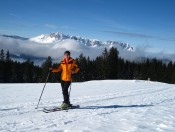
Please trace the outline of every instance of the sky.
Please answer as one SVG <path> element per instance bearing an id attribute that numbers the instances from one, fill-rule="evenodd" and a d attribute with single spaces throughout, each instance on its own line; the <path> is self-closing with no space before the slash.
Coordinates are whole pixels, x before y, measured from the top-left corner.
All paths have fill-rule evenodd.
<path id="1" fill-rule="evenodd" d="M 103 41 L 109 40 L 123 42 L 128 43 L 132 46 L 138 46 L 147 47 L 147 50 L 151 52 L 158 52 L 175 53 L 175 0 L 0 0 L 1 5 L 0 8 L 0 34 L 15 35 L 29 38 L 37 36 L 43 34 L 47 34 L 55 32 L 59 32 L 68 35 L 75 35 L 91 39 L 97 39 Z"/>

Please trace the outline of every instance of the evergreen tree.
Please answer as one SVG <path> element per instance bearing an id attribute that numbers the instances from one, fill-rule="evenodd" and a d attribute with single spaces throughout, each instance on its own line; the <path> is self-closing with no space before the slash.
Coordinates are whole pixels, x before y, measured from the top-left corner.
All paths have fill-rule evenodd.
<path id="1" fill-rule="evenodd" d="M 101 65 L 101 70 L 102 78 L 100 79 L 107 79 L 107 78 L 109 74 L 109 67 L 110 69 L 108 62 L 109 53 L 107 49 L 106 47 L 102 53 L 102 57 L 101 62 L 102 60 Z"/>
<path id="2" fill-rule="evenodd" d="M 88 81 L 92 79 L 93 78 L 93 74 L 94 70 L 92 62 L 89 57 L 88 55 L 87 60 L 87 79 Z"/>
<path id="3" fill-rule="evenodd" d="M 3 50 L 1 50 L 0 59 L 1 57 L 0 64 L 0 82 L 3 83 L 19 83 L 28 82 L 26 83 L 33 82 L 39 82 L 40 79 L 42 74 L 41 69 L 40 67 L 36 66 L 34 66 L 34 63 L 29 60 L 28 60 L 25 62 L 21 63 L 16 61 L 10 60 L 10 54 L 8 50 L 6 54 L 6 59 L 4 59 L 4 55 Z"/>
<path id="4" fill-rule="evenodd" d="M 108 78 L 109 79 L 118 79 L 118 55 L 119 53 L 117 49 L 113 47 L 112 47 L 109 52 L 109 55 L 107 60 L 108 64 L 109 71 Z"/>
<path id="5" fill-rule="evenodd" d="M 0 56 L 0 61 L 4 61 L 5 59 L 4 50 L 2 48 Z"/>
<path id="6" fill-rule="evenodd" d="M 10 56 L 9 49 L 6 54 L 6 60 L 7 62 L 10 61 Z"/>
<path id="7" fill-rule="evenodd" d="M 33 69 L 34 65 L 32 61 L 31 62 L 29 58 L 27 61 L 23 63 L 24 69 L 23 74 L 23 78 L 26 83 L 32 83 L 33 81 Z"/>
<path id="8" fill-rule="evenodd" d="M 124 71 L 125 73 L 125 68 L 124 70 L 125 64 L 124 59 L 119 58 L 118 63 L 118 78 L 123 79 L 125 78 Z"/>
<path id="9" fill-rule="evenodd" d="M 172 82 L 170 82 L 175 84 L 175 62 L 173 65 L 172 78 Z"/>
<path id="10" fill-rule="evenodd" d="M 173 71 L 174 70 L 172 61 L 171 60 L 168 64 L 166 74 L 167 72 L 166 81 L 168 83 L 172 83 L 173 79 L 172 81 Z"/>
<path id="11" fill-rule="evenodd" d="M 6 55 L 6 59 L 3 59 L 4 61 L 4 71 L 3 69 L 4 75 L 3 73 L 4 82 L 11 83 L 9 82 L 13 82 L 12 77 L 11 79 L 12 74 L 11 73 L 12 69 L 11 66 L 12 68 L 12 63 L 10 62 L 10 58 L 9 51 L 7 51 Z M 3 57 L 5 58 L 5 56 Z"/>
<path id="12" fill-rule="evenodd" d="M 52 82 L 61 82 L 61 72 L 55 72 L 57 73 L 52 73 Z M 52 68 L 59 68 L 57 67 L 61 64 L 57 63 L 54 63 L 52 66 Z"/>
<path id="13" fill-rule="evenodd" d="M 52 67 L 52 63 L 51 58 L 49 55 L 47 59 L 42 65 L 42 82 L 45 82 L 49 72 L 49 67 L 50 69 Z M 51 80 L 51 73 L 49 79 L 48 77 L 48 82 L 51 82 L 52 78 Z"/>
<path id="14" fill-rule="evenodd" d="M 4 61 L 1 61 L 0 59 L 0 83 L 3 83 L 4 81 L 4 70 L 5 64 L 4 66 Z"/>
<path id="15" fill-rule="evenodd" d="M 141 69 L 140 66 L 141 68 L 140 64 L 135 64 L 134 62 L 133 73 L 133 79 L 141 79 L 141 75 L 140 70 Z"/>
<path id="16" fill-rule="evenodd" d="M 11 68 L 12 65 L 11 62 L 7 61 L 9 62 L 4 61 L 4 75 L 3 73 L 4 78 L 4 82 L 9 83 L 12 81 L 11 78 L 12 75 L 11 72 L 12 69 Z"/>
<path id="17" fill-rule="evenodd" d="M 86 57 L 82 54 L 81 53 L 78 59 L 78 64 L 80 68 L 80 70 L 77 75 L 77 79 L 80 81 L 86 81 L 88 79 L 87 72 L 87 61 Z"/>
<path id="18" fill-rule="evenodd" d="M 175 83 L 175 65 L 172 61 L 167 64 L 163 63 L 162 61 L 155 58 L 153 59 L 148 59 L 144 61 L 140 62 L 132 62 L 118 57 L 119 53 L 116 48 L 111 48 L 108 52 L 107 48 L 105 48 L 101 55 L 96 57 L 93 61 L 88 57 L 87 57 L 82 54 L 76 59 L 80 68 L 80 70 L 78 74 L 71 76 L 73 77 L 73 81 L 82 81 L 106 79 L 142 79 L 146 80 L 149 78 L 154 81 L 157 81 L 169 83 Z M 45 82 L 47 76 L 50 68 L 52 64 L 51 57 L 48 57 L 46 61 L 43 63 L 41 67 L 39 66 L 35 66 L 33 62 L 29 60 L 26 61 L 21 63 L 10 59 L 10 54 L 8 50 L 5 58 L 4 51 L 4 50 L 2 48 L 0 55 L 0 83 L 9 83 L 11 82 L 16 83 L 20 83 L 27 82 L 25 83 L 34 82 Z M 50 77 L 48 81 L 49 82 L 56 82 L 60 81 L 60 73 L 53 73 Z M 58 63 L 54 63 L 52 67 L 56 68 L 60 65 Z"/>
<path id="19" fill-rule="evenodd" d="M 103 59 L 100 55 L 100 57 L 96 57 L 95 63 L 94 66 L 95 72 L 94 70 L 95 80 L 97 80 L 104 79 L 105 77 L 105 71 L 104 67 L 105 65 L 103 63 Z"/>

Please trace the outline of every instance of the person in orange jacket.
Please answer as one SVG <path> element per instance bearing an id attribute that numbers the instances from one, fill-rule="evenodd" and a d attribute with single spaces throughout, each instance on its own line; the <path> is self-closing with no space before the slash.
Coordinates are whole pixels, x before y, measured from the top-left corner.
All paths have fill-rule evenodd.
<path id="1" fill-rule="evenodd" d="M 61 84 L 63 95 L 64 100 L 62 105 L 60 106 L 65 108 L 62 109 L 67 109 L 64 107 L 70 107 L 73 105 L 70 102 L 69 98 L 68 89 L 71 84 L 72 80 L 72 74 L 74 74 L 78 72 L 79 70 L 79 69 L 78 65 L 77 65 L 75 60 L 71 57 L 70 56 L 70 51 L 65 51 L 64 53 L 64 57 L 61 62 L 59 66 L 56 69 L 52 68 L 51 69 L 52 72 L 62 72 L 61 75 Z"/>

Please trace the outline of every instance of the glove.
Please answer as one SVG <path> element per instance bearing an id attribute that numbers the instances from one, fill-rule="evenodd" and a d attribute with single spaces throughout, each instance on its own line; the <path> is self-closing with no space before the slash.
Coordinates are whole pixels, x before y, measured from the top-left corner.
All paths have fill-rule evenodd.
<path id="1" fill-rule="evenodd" d="M 52 72 L 52 68 L 49 68 L 49 72 Z"/>

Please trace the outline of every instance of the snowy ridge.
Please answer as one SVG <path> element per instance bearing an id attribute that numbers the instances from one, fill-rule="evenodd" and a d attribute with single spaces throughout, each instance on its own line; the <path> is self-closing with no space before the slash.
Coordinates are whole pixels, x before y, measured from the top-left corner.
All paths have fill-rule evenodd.
<path id="1" fill-rule="evenodd" d="M 54 33 L 50 34 L 43 34 L 39 36 L 30 39 L 17 36 L 1 35 L 0 36 L 0 41 L 1 49 L 4 49 L 5 51 L 9 50 L 12 56 L 12 59 L 15 60 L 19 61 L 23 61 L 29 58 L 37 65 L 41 65 L 45 59 L 49 56 L 51 56 L 53 60 L 58 61 L 60 61 L 62 57 L 65 50 L 70 50 L 71 54 L 72 57 L 75 58 L 79 56 L 82 52 L 85 56 L 89 56 L 91 59 L 95 59 L 98 56 L 102 54 L 104 48 L 110 49 L 112 47 L 116 47 L 119 52 L 119 56 L 124 59 L 127 60 L 139 62 L 147 59 L 148 58 L 156 58 L 164 61 L 169 62 L 170 60 L 175 61 L 175 55 L 173 54 L 167 54 L 162 52 L 154 53 L 147 51 L 147 48 L 143 47 L 134 47 L 134 48 L 127 43 L 125 43 L 114 41 L 109 41 L 103 42 L 98 40 L 92 39 L 83 38 L 79 36 L 72 36 L 66 35 L 59 33 Z"/>
<path id="2" fill-rule="evenodd" d="M 31 38 L 28 40 L 40 43 L 52 43 L 58 41 L 62 41 L 62 40 L 70 38 L 68 35 L 66 35 L 56 32 L 58 33 L 47 34 L 43 34 L 39 36 Z"/>
<path id="3" fill-rule="evenodd" d="M 0 93 L 2 93 L 0 97 L 0 131 L 69 131 L 100 131 L 105 132 L 110 130 L 112 132 L 119 132 L 132 131 L 140 132 L 171 131 L 175 131 L 175 105 L 174 107 L 175 99 L 175 85 L 156 82 L 150 82 L 138 80 L 107 80 L 103 81 L 92 81 L 81 83 L 72 83 L 71 100 L 72 104 L 78 104 L 82 107 L 80 109 L 70 110 L 67 112 L 64 111 L 46 114 L 41 111 L 44 106 L 57 106 L 61 104 L 62 100 L 62 94 L 60 84 L 47 84 L 38 110 L 35 110 L 36 105 L 40 94 L 44 84 L 0 84 Z M 13 93 L 13 96 L 10 94 Z"/>
<path id="4" fill-rule="evenodd" d="M 71 39 L 76 41 L 87 46 L 94 47 L 98 47 L 105 46 L 110 47 L 115 46 L 119 46 L 123 49 L 127 49 L 128 51 L 132 51 L 135 49 L 128 44 L 129 43 L 124 43 L 113 41 L 109 41 L 103 42 L 98 40 L 92 39 L 83 38 L 78 36 L 73 36 L 65 35 L 61 33 L 56 32 L 58 33 L 44 34 L 43 34 L 39 36 L 32 38 L 28 39 L 31 41 L 41 43 L 54 43 L 66 40 L 67 39 Z"/>

